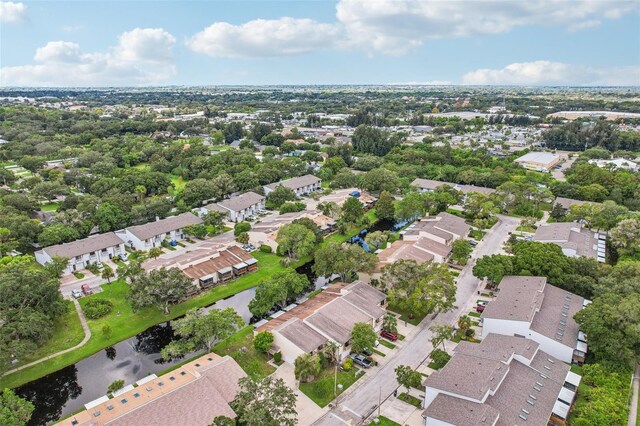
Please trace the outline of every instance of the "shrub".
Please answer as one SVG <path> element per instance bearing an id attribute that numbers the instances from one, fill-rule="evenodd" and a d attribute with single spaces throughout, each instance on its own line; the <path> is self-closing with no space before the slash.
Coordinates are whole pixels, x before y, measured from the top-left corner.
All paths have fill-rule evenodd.
<path id="1" fill-rule="evenodd" d="M 276 352 L 275 354 L 274 352 L 273 358 L 274 362 L 279 365 L 282 361 L 282 356 L 281 352 Z"/>
<path id="2" fill-rule="evenodd" d="M 107 391 L 108 393 L 112 393 L 117 391 L 123 388 L 125 383 L 124 380 L 118 379 L 120 380 L 116 380 L 109 385 Z"/>
<path id="3" fill-rule="evenodd" d="M 344 362 L 343 366 L 343 370 L 345 371 L 349 371 L 352 369 L 353 365 L 353 360 L 350 358 L 349 358 Z"/>
<path id="4" fill-rule="evenodd" d="M 279 213 L 282 214 L 294 212 L 299 212 L 305 209 L 305 204 L 301 202 L 286 202 L 280 206 Z"/>
<path id="5" fill-rule="evenodd" d="M 272 253 L 273 251 L 272 247 L 268 245 L 261 245 L 260 248 L 260 252 L 265 253 Z"/>
<path id="6" fill-rule="evenodd" d="M 431 367 L 436 370 L 438 370 L 445 366 L 451 357 L 448 353 L 440 349 L 435 349 L 431 354 L 431 358 L 433 362 L 431 363 Z"/>
<path id="7" fill-rule="evenodd" d="M 251 225 L 247 222 L 238 222 L 234 227 L 234 235 L 237 236 L 243 233 L 247 232 L 251 229 Z"/>
<path id="8" fill-rule="evenodd" d="M 470 328 L 465 331 L 465 337 L 468 338 L 473 338 L 475 334 L 475 330 Z"/>
<path id="9" fill-rule="evenodd" d="M 271 332 L 267 331 L 262 331 L 255 335 L 253 342 L 253 345 L 256 350 L 260 352 L 267 352 L 271 348 L 273 344 L 274 338 Z"/>
<path id="10" fill-rule="evenodd" d="M 108 314 L 112 311 L 113 305 L 110 301 L 102 299 L 89 299 L 84 305 L 83 310 L 86 317 L 90 319 L 98 319 Z"/>

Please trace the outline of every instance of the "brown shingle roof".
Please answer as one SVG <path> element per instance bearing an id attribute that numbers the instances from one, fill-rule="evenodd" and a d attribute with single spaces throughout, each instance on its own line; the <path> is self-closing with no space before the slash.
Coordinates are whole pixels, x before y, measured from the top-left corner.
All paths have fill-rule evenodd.
<path id="1" fill-rule="evenodd" d="M 188 211 L 179 215 L 141 225 L 138 225 L 126 229 L 142 241 L 158 235 L 183 228 L 186 226 L 204 223 L 201 219 Z"/>
<path id="2" fill-rule="evenodd" d="M 423 417 L 428 417 L 436 419 L 458 426 L 492 426 L 500 414 L 496 409 L 488 405 L 478 403 L 447 395 L 440 393 L 431 403 L 423 413 Z"/>
<path id="3" fill-rule="evenodd" d="M 79 240 L 67 243 L 52 246 L 44 248 L 43 251 L 52 257 L 59 256 L 71 259 L 71 258 L 118 245 L 123 244 L 123 241 L 113 232 L 103 234 L 95 235 Z"/>
<path id="4" fill-rule="evenodd" d="M 303 320 L 297 318 L 293 318 L 276 331 L 305 352 L 312 352 L 327 342 L 327 338 L 316 331 L 303 322 Z"/>
<path id="5" fill-rule="evenodd" d="M 306 322 L 334 340 L 342 344 L 350 340 L 353 328 L 356 323 L 365 322 L 370 322 L 372 318 L 348 302 L 341 298 L 337 298 L 323 307 L 307 318 Z"/>
<path id="6" fill-rule="evenodd" d="M 214 256 L 206 260 L 195 263 L 182 270 L 184 274 L 193 279 L 198 279 L 221 270 L 221 269 L 233 266 L 237 264 L 253 258 L 253 257 L 235 245 L 228 248 L 228 249 L 220 251 Z"/>
<path id="7" fill-rule="evenodd" d="M 363 282 L 358 281 L 349 285 L 344 289 L 349 292 L 342 297 L 349 302 L 370 315 L 374 318 L 379 318 L 386 312 L 381 306 L 382 302 L 386 300 L 386 294 Z"/>

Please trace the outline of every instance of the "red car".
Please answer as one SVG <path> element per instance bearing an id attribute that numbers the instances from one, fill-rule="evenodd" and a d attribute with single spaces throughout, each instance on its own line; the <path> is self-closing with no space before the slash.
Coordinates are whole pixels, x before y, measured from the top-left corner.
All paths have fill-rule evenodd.
<path id="1" fill-rule="evenodd" d="M 479 302 L 476 307 L 476 312 L 481 313 L 483 312 L 488 303 L 487 301 L 482 301 L 484 302 Z"/>
<path id="2" fill-rule="evenodd" d="M 88 284 L 83 284 L 81 287 L 82 292 L 86 295 L 88 295 L 92 294 L 92 291 Z"/>
<path id="3" fill-rule="evenodd" d="M 395 341 L 398 339 L 397 334 L 394 333 L 390 331 L 382 329 L 380 333 L 380 336 L 385 338 L 391 341 Z"/>

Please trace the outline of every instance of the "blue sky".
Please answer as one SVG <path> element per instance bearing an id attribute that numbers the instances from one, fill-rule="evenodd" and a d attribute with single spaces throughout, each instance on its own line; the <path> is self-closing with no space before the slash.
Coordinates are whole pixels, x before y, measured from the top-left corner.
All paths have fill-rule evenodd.
<path id="1" fill-rule="evenodd" d="M 259 84 L 365 84 L 420 83 L 548 85 L 640 85 L 640 3 L 636 1 L 592 0 L 431 0 L 237 1 L 80 1 L 0 2 L 1 39 L 0 62 L 0 86 L 115 86 Z"/>

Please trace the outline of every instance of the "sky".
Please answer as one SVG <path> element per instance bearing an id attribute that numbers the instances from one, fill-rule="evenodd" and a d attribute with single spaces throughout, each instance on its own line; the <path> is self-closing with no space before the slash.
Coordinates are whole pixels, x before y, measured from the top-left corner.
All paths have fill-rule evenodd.
<path id="1" fill-rule="evenodd" d="M 592 0 L 383 0 L 125 1 L 49 1 L 0 2 L 0 86 L 35 86 L 72 87 L 95 86 L 351 84 L 561 85 L 582 86 L 640 85 L 640 1 Z"/>

